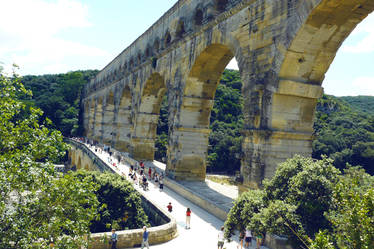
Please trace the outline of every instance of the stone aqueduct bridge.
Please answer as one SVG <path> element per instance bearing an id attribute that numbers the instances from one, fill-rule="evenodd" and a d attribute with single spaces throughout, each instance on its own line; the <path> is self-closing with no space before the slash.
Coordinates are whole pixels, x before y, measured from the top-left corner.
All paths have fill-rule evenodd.
<path id="1" fill-rule="evenodd" d="M 152 160 L 154 156 L 154 143 L 161 102 L 164 95 L 168 96 L 169 119 L 169 140 L 167 156 L 167 174 L 175 179 L 200 180 L 205 178 L 210 114 L 213 105 L 215 92 L 222 72 L 233 57 L 237 60 L 243 85 L 242 92 L 244 99 L 244 136 L 241 172 L 245 186 L 258 187 L 263 179 L 273 175 L 277 164 L 295 154 L 310 155 L 313 136 L 313 121 L 316 104 L 323 91 L 321 86 L 324 76 L 341 44 L 351 32 L 374 8 L 374 0 L 180 0 L 142 35 L 111 62 L 86 86 L 82 102 L 86 136 L 114 147 L 119 150 L 129 152 L 134 158 Z"/>

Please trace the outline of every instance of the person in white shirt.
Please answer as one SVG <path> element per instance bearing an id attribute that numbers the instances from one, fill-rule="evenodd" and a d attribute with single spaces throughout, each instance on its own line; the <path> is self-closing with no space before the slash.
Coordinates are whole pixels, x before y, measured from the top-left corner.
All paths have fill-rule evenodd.
<path id="1" fill-rule="evenodd" d="M 224 241 L 224 228 L 222 225 L 221 230 L 220 232 L 219 230 L 218 237 L 218 249 L 223 249 Z"/>
<path id="2" fill-rule="evenodd" d="M 249 248 L 249 244 L 251 244 L 252 247 L 252 235 L 251 231 L 247 228 L 245 232 L 245 248 Z"/>

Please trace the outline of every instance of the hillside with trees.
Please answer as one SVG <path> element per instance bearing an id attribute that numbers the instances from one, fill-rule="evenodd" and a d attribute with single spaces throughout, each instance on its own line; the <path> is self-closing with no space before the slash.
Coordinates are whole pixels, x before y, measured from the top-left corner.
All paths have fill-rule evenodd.
<path id="1" fill-rule="evenodd" d="M 35 106 L 43 110 L 43 114 L 42 118 L 49 118 L 52 122 L 51 128 L 61 131 L 64 136 L 74 136 L 79 135 L 82 131 L 78 123 L 79 111 L 79 103 L 83 86 L 89 82 L 89 80 L 97 74 L 98 70 L 88 70 L 84 71 L 78 71 L 61 74 L 36 76 L 28 75 L 21 78 L 22 83 L 24 84 L 25 88 L 31 90 L 33 95 L 31 100 L 27 100 L 29 105 Z"/>
<path id="2" fill-rule="evenodd" d="M 349 96 L 345 96 L 343 97 L 339 97 L 339 99 L 341 99 L 347 102 L 353 109 L 366 113 L 373 115 L 374 115 L 374 96 L 353 96 L 355 97 Z"/>

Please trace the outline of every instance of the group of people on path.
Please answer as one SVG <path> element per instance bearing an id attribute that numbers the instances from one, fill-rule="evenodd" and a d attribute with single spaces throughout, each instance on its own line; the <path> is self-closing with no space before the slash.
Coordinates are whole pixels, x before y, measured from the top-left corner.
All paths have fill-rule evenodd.
<path id="1" fill-rule="evenodd" d="M 252 242 L 255 238 L 256 242 L 256 248 L 259 249 L 260 249 L 261 246 L 263 241 L 263 235 L 260 233 L 256 233 L 255 236 L 253 236 L 254 234 L 248 229 L 247 229 L 240 232 L 239 237 L 240 244 L 238 245 L 238 249 L 240 245 L 240 249 L 242 249 L 244 243 L 244 248 L 248 249 L 250 245 L 251 246 L 252 246 Z"/>
<path id="2" fill-rule="evenodd" d="M 145 165 L 141 160 L 140 163 L 135 165 L 136 166 L 131 165 L 130 167 L 128 176 L 132 180 L 134 184 L 141 186 L 144 190 L 148 189 L 143 187 L 148 185 L 148 180 L 145 171 Z M 260 249 L 262 242 L 263 238 L 263 234 L 256 234 L 254 239 L 252 232 L 248 229 L 240 232 L 239 237 L 239 243 L 238 248 L 243 249 L 243 243 L 245 248 L 249 248 L 249 246 L 252 246 L 252 241 L 256 238 L 256 248 Z M 96 152 L 102 153 L 103 151 L 108 153 L 108 162 L 119 170 L 121 171 L 123 177 L 127 178 L 125 173 L 121 170 L 118 167 L 121 162 L 121 158 L 118 158 L 118 166 L 112 159 L 112 153 L 109 146 L 104 147 L 104 149 L 100 149 L 100 147 L 96 147 L 94 145 L 88 144 L 94 147 Z M 148 170 L 148 178 L 156 183 L 158 183 L 160 191 L 162 191 L 164 186 L 163 177 L 162 173 L 158 174 L 156 170 L 149 167 Z M 218 234 L 218 249 L 223 249 L 225 241 L 224 232 L 224 227 L 222 226 Z M 149 244 L 148 240 L 149 234 L 145 225 L 143 228 L 142 242 L 141 247 L 143 249 L 145 245 L 149 249 Z M 117 246 L 118 236 L 115 230 L 116 229 L 112 229 L 112 233 L 110 241 L 111 249 L 117 249 L 116 244 Z M 192 213 L 190 208 L 187 208 L 186 213 L 186 224 L 185 228 L 190 230 L 191 216 Z M 170 214 L 173 210 L 173 207 L 170 201 L 166 207 Z M 139 174 L 139 177 L 136 175 Z"/>
<path id="3" fill-rule="evenodd" d="M 164 186 L 164 182 L 163 177 L 164 179 L 163 173 L 158 173 L 153 167 L 153 170 L 150 166 L 148 169 L 148 177 L 145 171 L 146 170 L 143 162 L 140 162 L 140 164 L 132 165 L 130 167 L 128 176 L 132 181 L 135 185 L 139 185 L 141 187 L 145 190 L 149 190 L 148 183 L 148 181 L 152 181 L 151 180 L 155 182 L 156 185 L 157 183 L 160 190 L 161 191 L 163 191 Z M 122 171 L 122 176 L 126 178 L 126 174 Z"/>

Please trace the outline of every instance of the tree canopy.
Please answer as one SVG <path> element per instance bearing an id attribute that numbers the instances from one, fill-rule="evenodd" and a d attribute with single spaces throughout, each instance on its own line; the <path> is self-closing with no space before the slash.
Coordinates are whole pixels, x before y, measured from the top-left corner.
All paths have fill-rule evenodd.
<path id="1" fill-rule="evenodd" d="M 249 229 L 256 234 L 263 234 L 268 233 L 287 236 L 295 248 L 332 248 L 373 248 L 374 210 L 374 198 L 373 194 L 374 178 L 359 168 L 348 168 L 344 175 L 332 165 L 332 160 L 327 158 L 316 160 L 296 156 L 279 165 L 273 179 L 265 181 L 263 190 L 250 190 L 242 194 L 235 202 L 225 223 L 225 234 L 228 238 L 232 236 L 235 230 Z"/>
<path id="2" fill-rule="evenodd" d="M 136 191 L 131 183 L 122 177 L 116 174 L 85 171 L 79 171 L 73 174 L 73 175 L 77 180 L 88 179 L 96 184 L 97 186 L 95 193 L 101 205 L 98 211 L 99 215 L 97 219 L 92 222 L 90 229 L 92 233 L 109 231 L 113 228 L 120 230 L 137 229 L 143 227 L 144 225 L 149 226 L 148 218 L 142 207 L 140 194 Z"/>
<path id="3" fill-rule="evenodd" d="M 95 185 L 87 179 L 80 181 L 75 181 L 71 175 L 60 175 L 54 171 L 53 162 L 58 161 L 68 147 L 63 143 L 61 133 L 55 130 L 48 129 L 46 125 L 50 121 L 41 122 L 41 110 L 25 104 L 24 100 L 29 100 L 31 92 L 27 91 L 16 76 L 8 77 L 0 73 L 0 221 L 0 248 L 49 248 L 50 241 L 54 241 L 56 248 L 78 248 L 86 243 L 84 236 L 88 234 L 91 220 L 95 218 L 98 204 L 97 198 L 93 193 L 95 189 Z"/>
<path id="4" fill-rule="evenodd" d="M 36 76 L 28 75 L 21 78 L 22 83 L 24 84 L 25 88 L 31 90 L 33 94 L 32 98 L 28 102 L 28 104 L 41 108 L 43 111 L 43 118 L 48 117 L 52 122 L 50 127 L 61 131 L 64 136 L 76 136 L 82 134 L 82 126 L 81 128 L 79 122 L 80 99 L 83 86 L 89 82 L 89 80 L 97 74 L 98 70 L 88 70 L 84 71 L 75 71 L 64 74 L 48 75 Z"/>

